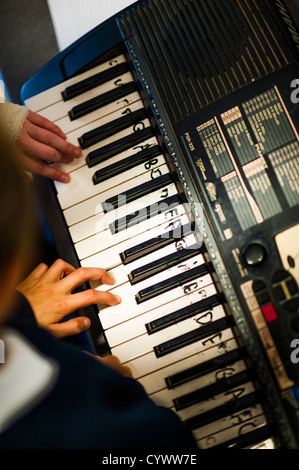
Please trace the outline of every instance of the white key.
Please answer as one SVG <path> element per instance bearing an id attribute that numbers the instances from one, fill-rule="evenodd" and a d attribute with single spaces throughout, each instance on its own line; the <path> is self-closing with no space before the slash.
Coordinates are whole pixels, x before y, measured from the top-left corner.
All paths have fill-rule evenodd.
<path id="1" fill-rule="evenodd" d="M 83 166 L 86 166 L 86 158 L 91 151 L 97 150 L 122 138 L 127 136 L 131 136 L 136 135 L 135 132 L 136 128 L 133 126 L 123 131 L 118 133 L 111 137 L 95 144 L 88 148 L 83 150 L 81 157 L 68 164 L 53 164 L 54 167 L 63 171 L 66 170 L 66 172 L 72 175 L 71 172 Z M 94 122 L 84 128 L 80 129 L 80 133 L 78 130 L 68 135 L 68 140 L 72 145 L 78 146 L 78 139 L 81 135 L 81 129 L 87 132 L 94 129 Z M 132 138 L 132 146 L 130 150 L 126 152 L 126 157 L 137 153 L 143 146 L 148 144 L 136 144 L 135 146 Z M 63 191 L 63 186 L 61 183 L 57 183 L 56 186 L 57 191 L 59 192 Z M 142 121 L 141 120 L 140 125 L 148 126 L 150 120 L 146 119 Z M 118 160 L 125 157 L 125 152 L 116 154 L 119 159 L 114 161 L 120 161 Z M 113 156 L 106 160 L 106 166 L 112 163 Z M 98 170 L 98 165 L 93 165 L 94 172 Z M 156 145 L 157 141 L 154 137 L 151 144 Z"/>
<path id="2" fill-rule="evenodd" d="M 155 346 L 163 343 L 195 330 L 199 331 L 205 325 L 199 325 L 197 322 L 197 317 L 204 315 L 202 314 L 197 315 L 197 316 L 190 318 L 168 327 L 152 335 L 148 335 L 146 334 L 111 349 L 112 353 L 122 362 L 126 362 L 131 361 L 142 355 L 152 352 Z M 222 306 L 217 306 L 210 310 L 212 313 L 213 322 L 221 318 L 225 317 L 225 312 Z"/>
<path id="3" fill-rule="evenodd" d="M 264 439 L 266 440 L 257 443 L 251 446 L 245 448 L 248 449 L 275 449 L 277 448 L 275 442 L 274 438 L 270 438 L 268 439 Z"/>
<path id="4" fill-rule="evenodd" d="M 112 103 L 90 113 L 72 121 L 70 120 L 69 116 L 67 116 L 55 121 L 55 124 L 59 126 L 63 131 L 67 135 L 92 123 L 95 123 L 94 128 L 98 127 L 106 123 L 119 118 L 123 117 L 127 113 L 130 108 L 131 112 L 144 108 L 144 106 L 140 98 L 140 94 L 136 92 L 126 96 L 127 103 L 123 100 L 119 100 Z"/>
<path id="5" fill-rule="evenodd" d="M 91 281 L 91 285 L 94 289 L 102 291 L 108 290 L 113 292 L 117 292 L 119 296 L 124 295 L 125 290 L 129 294 L 132 299 L 141 290 L 150 286 L 158 284 L 166 279 L 173 277 L 185 271 L 184 267 L 181 268 L 177 265 L 167 269 L 133 286 L 129 283 L 127 275 L 120 264 L 120 266 L 113 268 L 109 272 L 114 279 L 116 283 L 112 286 L 100 284 L 95 281 Z M 200 264 L 204 264 L 203 260 L 202 255 L 199 255 Z"/>
<path id="6" fill-rule="evenodd" d="M 184 409 L 179 411 L 180 418 L 184 420 L 210 410 L 227 403 L 232 399 L 231 393 L 227 391 L 214 396 L 209 399 L 204 400 L 194 404 Z M 163 390 L 150 396 L 157 405 L 169 408 L 174 406 L 173 400 L 185 394 L 192 393 L 193 391 L 202 389 L 199 378 L 198 380 L 187 384 L 182 388 L 182 394 L 180 390 Z M 240 386 L 240 390 L 242 387 L 242 392 L 241 396 L 244 396 L 255 391 L 253 384 L 249 382 Z"/>
<path id="7" fill-rule="evenodd" d="M 173 300 L 166 305 L 158 307 L 154 310 L 138 316 L 132 319 L 106 331 L 106 336 L 109 346 L 112 347 L 125 343 L 134 338 L 138 337 L 147 333 L 146 325 L 152 321 L 165 316 L 176 311 L 200 301 L 204 298 L 207 298 L 216 293 L 216 289 L 213 283 L 202 288 L 191 292 L 188 296 L 184 296 Z M 158 254 L 160 250 L 156 253 Z"/>
<path id="8" fill-rule="evenodd" d="M 151 373 L 190 356 L 203 352 L 205 350 L 217 345 L 220 347 L 225 348 L 225 343 L 229 340 L 234 338 L 233 331 L 229 328 L 219 334 L 210 336 L 202 340 L 187 346 L 157 359 L 155 353 L 153 352 L 141 356 L 124 364 L 131 369 L 134 378 L 138 379 Z"/>
<path id="9" fill-rule="evenodd" d="M 102 212 L 80 223 L 70 227 L 70 233 L 74 242 L 76 243 L 103 231 L 109 230 L 109 224 L 113 223 L 115 220 L 120 219 L 138 211 L 143 211 L 146 207 L 151 205 L 151 201 L 162 200 L 164 188 L 153 192 L 127 204 L 112 211 L 107 213 Z M 173 183 L 167 187 L 170 195 L 175 195 L 178 191 Z M 168 173 L 168 169 L 166 166 L 166 170 Z M 145 177 L 146 181 L 149 178 Z"/>
<path id="10" fill-rule="evenodd" d="M 29 108 L 33 111 L 38 112 L 43 109 L 63 99 L 61 94 L 64 90 L 64 89 L 96 74 L 102 72 L 111 67 L 121 63 L 126 62 L 126 57 L 122 54 L 115 57 L 113 61 L 108 61 L 93 68 L 87 71 L 69 79 L 43 92 L 38 94 L 31 98 L 27 100 L 25 104 Z"/>
<path id="11" fill-rule="evenodd" d="M 85 258 L 92 256 L 98 252 L 129 239 L 131 239 L 139 234 L 147 231 L 154 227 L 162 224 L 166 227 L 165 221 L 169 218 L 170 221 L 170 214 L 174 211 L 171 208 L 163 213 L 158 214 L 148 219 L 134 225 L 130 225 L 127 229 L 114 234 L 109 230 L 102 231 L 87 239 L 88 240 L 83 240 L 75 245 L 75 249 L 81 261 Z"/>
<path id="12" fill-rule="evenodd" d="M 76 160 L 74 164 L 70 166 L 72 164 L 53 164 L 53 166 L 60 169 L 69 168 L 67 172 L 69 173 L 82 166 L 82 162 L 85 166 L 86 164 L 85 160 L 88 154 L 93 151 L 103 147 L 108 144 L 110 144 L 117 140 L 127 136 L 133 135 L 135 130 L 134 126 L 117 133 L 113 136 L 103 140 L 95 144 L 84 150 L 81 158 Z M 99 119 L 100 120 L 87 124 L 87 125 L 68 134 L 68 142 L 78 147 L 78 140 L 83 134 L 93 130 L 100 125 L 112 121 L 113 119 L 110 114 L 109 115 Z M 149 126 L 149 119 L 144 119 L 146 120 L 141 121 L 142 125 Z M 134 143 L 132 143 L 132 148 L 134 148 Z"/>
<path id="13" fill-rule="evenodd" d="M 197 365 L 204 363 L 218 356 L 224 355 L 226 353 L 238 349 L 238 345 L 235 339 L 231 339 L 227 341 L 225 349 L 217 346 L 204 350 L 189 357 L 183 358 L 179 361 L 167 364 L 164 368 L 159 369 L 149 374 L 139 378 L 138 380 L 148 393 L 150 395 L 164 388 L 166 384 L 165 381 L 166 378 Z M 203 379 L 202 386 L 209 385 L 205 382 L 204 375 Z"/>
<path id="14" fill-rule="evenodd" d="M 139 144 L 104 161 L 100 163 L 94 167 L 94 172 L 111 164 L 117 163 L 123 159 L 135 154 L 142 150 L 142 146 L 148 148 L 159 144 L 156 137 L 151 137 L 153 138 L 148 139 L 141 144 Z M 58 169 L 64 172 L 69 173 L 72 177 L 72 172 L 81 167 L 86 166 L 86 158 L 91 148 L 82 151 L 82 157 L 74 159 L 71 163 L 56 163 L 51 165 Z M 92 147 L 95 149 L 98 147 L 94 146 Z M 75 142 L 74 146 L 79 142 Z"/>
<path id="15" fill-rule="evenodd" d="M 194 256 L 188 260 L 166 269 L 134 285 L 131 285 L 128 280 L 128 276 L 123 269 L 122 265 L 116 267 L 108 271 L 115 280 L 115 284 L 112 286 L 103 285 L 92 281 L 93 288 L 97 290 L 111 290 L 121 297 L 130 297 L 131 301 L 134 301 L 135 295 L 140 291 L 150 286 L 157 285 L 170 278 L 175 278 L 177 275 L 182 274 L 194 267 L 200 266 L 204 264 L 203 256 L 200 254 Z M 211 280 L 208 276 L 205 280 Z"/>
<path id="16" fill-rule="evenodd" d="M 238 416 L 242 415 L 236 413 L 233 421 L 231 415 L 222 420 L 216 421 L 208 425 L 193 431 L 193 434 L 201 449 L 207 449 L 223 443 L 232 439 L 235 439 L 241 435 L 254 430 L 259 427 L 267 425 L 267 421 L 261 406 L 259 404 L 258 406 L 245 409 L 250 412 L 251 416 L 240 423 L 237 422 Z"/>
<path id="17" fill-rule="evenodd" d="M 100 126 L 114 121 L 114 117 L 117 117 L 118 113 L 117 110 L 113 112 L 109 112 L 111 109 L 110 105 L 107 105 L 107 113 L 103 114 L 99 111 L 98 118 L 94 121 L 90 122 L 83 126 L 78 129 L 76 129 L 68 134 L 68 141 L 74 145 L 78 145 L 78 139 L 84 134 L 91 131 Z M 100 146 L 105 145 L 112 142 L 117 139 L 112 138 L 106 139 L 100 143 L 92 146 L 87 149 L 88 153 L 89 152 L 98 148 L 96 145 Z M 140 109 L 140 107 L 143 107 L 141 101 L 137 101 L 130 106 L 134 111 Z M 123 135 L 124 136 L 132 134 L 132 131 Z M 118 109 L 126 110 L 120 106 Z"/>
<path id="18" fill-rule="evenodd" d="M 86 198 L 81 202 L 65 210 L 64 215 L 68 226 L 74 225 L 82 221 L 99 213 L 103 212 L 102 207 L 102 203 L 108 199 L 136 186 L 148 180 L 151 173 L 152 169 L 156 169 L 165 164 L 165 159 L 162 155 L 157 157 L 157 163 L 151 167 L 151 170 L 147 170 L 145 164 L 140 164 L 128 171 L 104 181 L 97 185 L 93 185 L 92 180 L 91 182 L 92 186 L 95 186 L 94 191 L 99 191 L 96 195 L 89 198 Z M 76 174 L 74 172 L 75 178 L 76 180 Z"/>
<path id="19" fill-rule="evenodd" d="M 176 253 L 181 250 L 178 246 L 178 242 L 173 242 L 173 243 L 159 250 L 157 250 L 127 265 L 123 265 L 120 260 L 119 265 L 109 269 L 110 273 L 115 279 L 117 283 L 112 287 L 115 287 L 120 284 L 128 281 L 130 274 L 132 270 L 161 259 L 168 255 Z M 194 233 L 185 238 L 184 247 L 189 248 L 192 244 L 196 244 Z M 196 253 L 190 253 L 190 257 Z M 165 270 L 165 268 L 161 268 L 161 272 Z M 180 260 L 175 264 L 180 264 Z M 147 276 L 152 278 L 154 276 Z M 97 288 L 96 284 L 93 285 Z"/>
<path id="20" fill-rule="evenodd" d="M 116 245 L 110 240 L 110 245 L 103 247 L 103 250 L 81 261 L 81 265 L 87 267 L 97 267 L 101 266 L 106 269 L 110 269 L 120 264 L 120 256 L 119 254 L 130 248 L 153 238 L 159 237 L 162 234 L 167 233 L 167 231 L 172 229 L 169 226 L 169 222 L 164 220 L 165 224 L 161 226 L 157 224 L 150 229 L 140 233 L 133 238 L 123 240 Z M 189 224 L 189 219 L 185 211 L 184 206 L 177 206 L 180 210 L 177 217 L 168 220 L 172 223 L 178 223 L 182 225 Z"/>
<path id="21" fill-rule="evenodd" d="M 129 284 L 128 280 L 128 276 L 122 265 L 111 269 L 109 272 L 115 280 L 115 284 L 111 287 L 112 286 L 107 286 L 99 285 L 94 287 L 98 290 L 113 290 L 121 286 L 126 282 L 126 286 L 123 286 L 122 289 L 130 288 L 130 295 L 132 296 L 136 294 L 141 290 L 150 286 L 154 285 L 159 284 L 165 280 L 176 276 L 195 267 L 202 265 L 204 262 L 203 256 L 200 254 L 196 255 L 190 259 L 176 265 L 168 268 L 134 285 Z"/>
<path id="22" fill-rule="evenodd" d="M 179 414 L 180 418 L 184 420 L 218 407 L 222 405 L 231 401 L 235 396 L 242 397 L 254 392 L 255 390 L 254 386 L 252 382 L 249 382 L 233 388 L 229 391 L 224 392 L 214 396 L 207 400 L 194 404 L 191 406 L 177 412 Z M 170 406 L 174 406 L 172 402 Z M 190 390 L 192 393 L 192 386 Z M 156 399 L 154 398 L 155 402 L 157 403 Z M 166 401 L 165 397 L 164 404 Z M 157 394 L 158 399 L 159 394 Z"/>
<path id="23" fill-rule="evenodd" d="M 39 114 L 53 122 L 67 116 L 69 112 L 72 108 L 84 103 L 91 99 L 95 98 L 104 94 L 118 87 L 114 84 L 116 80 L 121 80 L 121 85 L 127 84 L 134 81 L 134 79 L 130 71 L 121 76 L 94 88 L 80 95 L 75 97 L 68 101 L 60 101 L 40 110 Z"/>
<path id="24" fill-rule="evenodd" d="M 56 184 L 58 194 L 58 198 L 60 205 L 63 210 L 67 209 L 89 199 L 98 194 L 102 194 L 102 198 L 101 203 L 113 196 L 119 194 L 138 185 L 151 180 L 151 172 L 146 171 L 143 164 L 130 170 L 121 175 L 117 175 L 98 184 L 94 185 L 92 179 L 96 169 L 85 166 L 78 169 L 71 174 L 71 181 L 67 184 Z M 160 156 L 154 168 L 160 168 L 161 175 L 169 173 L 164 157 Z M 98 211 L 91 215 L 98 214 L 99 204 L 94 208 Z M 136 184 L 134 185 L 132 178 L 136 179 Z M 116 188 L 119 186 L 119 190 Z"/>
<path id="25" fill-rule="evenodd" d="M 100 149 L 106 146 L 107 145 L 111 144 L 118 140 L 128 136 L 132 136 L 132 141 L 134 136 L 138 135 L 138 130 L 136 130 L 136 126 L 134 125 L 130 127 L 115 134 L 114 135 L 99 142 L 93 146 L 89 147 L 89 152 L 93 151 L 95 149 Z M 139 122 L 138 125 L 140 124 L 140 128 L 145 128 L 150 127 L 150 123 L 149 119 L 145 119 Z M 94 128 L 93 123 L 90 125 L 85 127 L 90 127 L 92 131 Z M 133 147 L 134 143 L 132 143 Z M 80 131 L 82 130 L 81 128 Z"/>
<path id="26" fill-rule="evenodd" d="M 113 289 L 113 293 L 120 296 L 122 300 L 121 304 L 112 307 L 106 308 L 108 306 L 98 306 L 100 311 L 99 316 L 102 325 L 105 330 L 131 319 L 136 316 L 147 312 L 160 306 L 165 305 L 172 300 L 189 294 L 185 293 L 188 283 L 186 285 L 178 287 L 150 299 L 138 305 L 136 302 L 135 298 L 131 293 L 126 284 Z M 210 275 L 204 275 L 190 282 L 190 287 L 195 286 L 201 288 L 212 283 L 212 279 Z"/>
<path id="27" fill-rule="evenodd" d="M 199 266 L 204 265 L 204 257 L 200 254 L 196 254 L 191 258 L 168 268 L 134 285 L 130 285 L 130 295 L 131 297 L 136 294 L 140 291 L 148 287 L 153 285 L 157 285 L 166 280 L 170 278 L 174 278 L 179 275 L 184 273 L 194 268 Z M 128 277 L 125 271 L 121 265 L 114 268 L 109 271 L 111 275 L 115 280 L 115 285 L 108 289 L 115 289 L 119 287 L 118 292 L 127 288 L 128 286 L 120 287 L 125 281 L 128 285 Z M 106 290 L 106 288 L 100 285 L 100 286 L 94 288 L 100 290 Z"/>

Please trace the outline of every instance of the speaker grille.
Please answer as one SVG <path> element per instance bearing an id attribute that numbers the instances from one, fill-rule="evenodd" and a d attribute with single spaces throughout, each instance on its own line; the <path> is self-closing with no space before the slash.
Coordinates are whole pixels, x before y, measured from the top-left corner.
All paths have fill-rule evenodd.
<path id="1" fill-rule="evenodd" d="M 266 5 L 264 0 L 150 0 L 141 3 L 122 15 L 119 21 L 124 37 L 135 36 L 146 63 L 150 63 L 150 67 L 154 82 L 169 116 L 170 121 L 174 123 L 230 93 L 287 65 L 292 59 Z"/>

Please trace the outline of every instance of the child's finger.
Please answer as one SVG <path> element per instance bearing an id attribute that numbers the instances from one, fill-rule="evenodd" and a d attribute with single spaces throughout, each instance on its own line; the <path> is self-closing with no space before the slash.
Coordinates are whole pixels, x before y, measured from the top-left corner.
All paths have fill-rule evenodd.
<path id="1" fill-rule="evenodd" d="M 66 137 L 62 130 L 55 124 L 51 121 L 44 117 L 38 114 L 31 111 L 29 111 L 27 117 L 30 122 L 38 126 L 48 130 L 60 136 L 65 139 L 66 139 Z"/>
<path id="2" fill-rule="evenodd" d="M 109 273 L 105 270 L 101 268 L 85 268 L 81 267 L 74 272 L 63 280 L 64 287 L 67 291 L 71 292 L 75 289 L 79 287 L 86 282 L 91 281 L 100 281 L 104 284 L 113 285 L 115 281 Z"/>
<path id="3" fill-rule="evenodd" d="M 41 278 L 47 271 L 48 270 L 48 266 L 46 264 L 42 263 L 41 262 L 27 277 L 27 279 L 33 280 L 37 280 Z"/>
<path id="4" fill-rule="evenodd" d="M 55 336 L 59 338 L 63 338 L 69 336 L 76 335 L 84 331 L 90 327 L 90 320 L 86 317 L 76 317 L 64 322 L 59 323 L 51 325 L 49 329 Z"/>
<path id="5" fill-rule="evenodd" d="M 61 259 L 57 259 L 50 267 L 45 275 L 45 279 L 52 282 L 55 282 L 64 278 L 64 277 L 69 275 L 75 272 L 76 270 L 72 265 Z"/>
<path id="6" fill-rule="evenodd" d="M 107 291 L 103 292 L 91 289 L 90 289 L 74 294 L 68 296 L 67 300 L 67 309 L 70 313 L 75 311 L 78 309 L 97 304 L 112 306 L 118 305 L 121 301 L 120 297 L 112 293 Z"/>

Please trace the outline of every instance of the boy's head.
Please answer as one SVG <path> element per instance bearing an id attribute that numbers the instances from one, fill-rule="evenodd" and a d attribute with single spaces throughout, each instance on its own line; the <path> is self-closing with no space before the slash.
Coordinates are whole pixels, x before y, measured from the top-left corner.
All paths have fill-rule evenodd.
<path id="1" fill-rule="evenodd" d="M 28 179 L 27 175 L 21 169 L 13 152 L 13 149 L 8 146 L 7 140 L 4 135 L 0 132 L 0 324 L 3 323 L 4 318 L 10 308 L 10 304 L 13 298 L 14 288 L 21 279 L 21 276 L 25 273 L 24 269 L 30 256 L 29 252 L 30 248 L 30 234 L 32 229 L 33 219 L 33 213 L 30 198 Z"/>

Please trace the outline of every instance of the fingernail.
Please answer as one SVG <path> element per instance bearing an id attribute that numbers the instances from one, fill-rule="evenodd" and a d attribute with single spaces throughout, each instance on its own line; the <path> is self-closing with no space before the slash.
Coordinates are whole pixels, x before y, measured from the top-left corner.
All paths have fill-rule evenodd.
<path id="1" fill-rule="evenodd" d="M 82 153 L 82 150 L 78 148 L 74 151 L 74 154 L 76 158 L 77 158 L 81 157 Z"/>
<path id="2" fill-rule="evenodd" d="M 116 301 L 117 299 L 117 304 L 120 304 L 121 302 L 121 298 L 117 295 L 115 295 Z"/>
<path id="3" fill-rule="evenodd" d="M 84 325 L 87 329 L 90 325 L 90 320 L 86 318 L 84 320 Z"/>
<path id="4" fill-rule="evenodd" d="M 63 175 L 62 177 L 61 175 L 60 181 L 63 183 L 69 183 L 70 181 L 70 176 L 68 175 Z"/>

